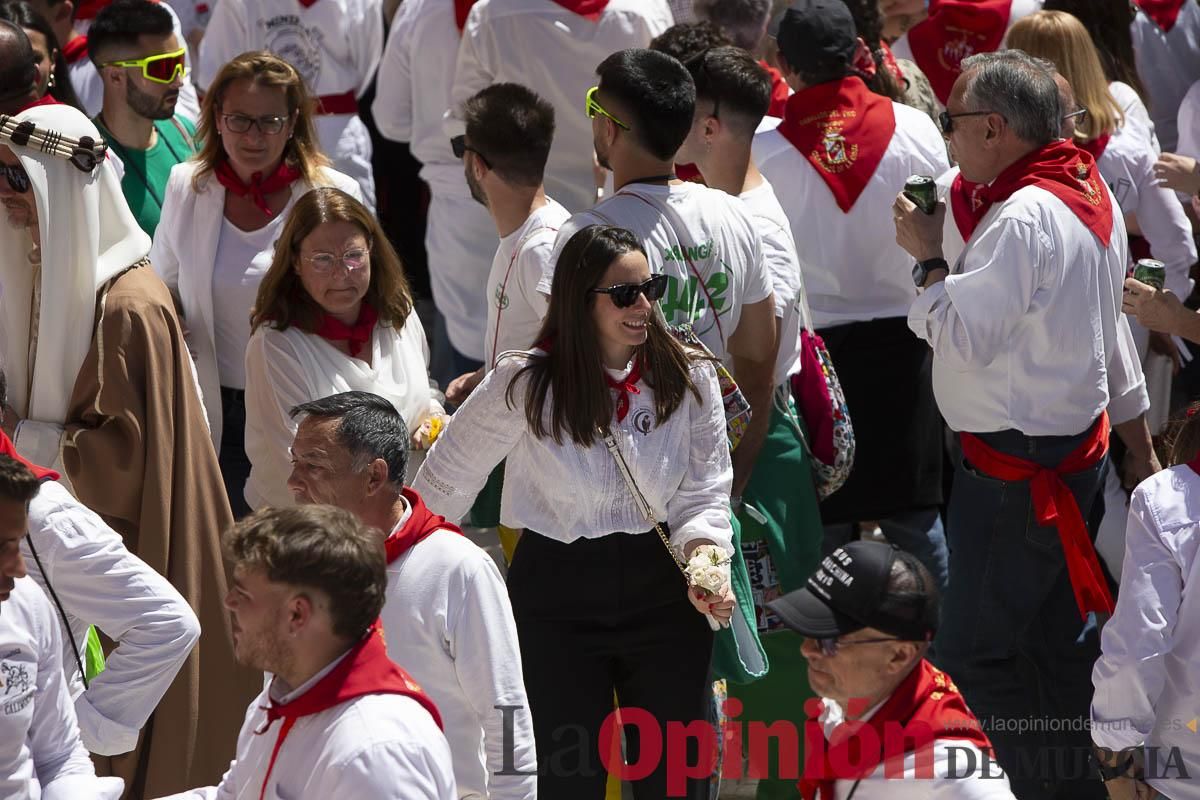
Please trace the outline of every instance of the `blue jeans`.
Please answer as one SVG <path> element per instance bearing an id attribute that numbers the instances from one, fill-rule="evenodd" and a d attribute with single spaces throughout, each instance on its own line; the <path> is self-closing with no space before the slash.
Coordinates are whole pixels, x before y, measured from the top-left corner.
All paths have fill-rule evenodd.
<path id="1" fill-rule="evenodd" d="M 937 508 L 926 508 L 902 512 L 879 521 L 880 529 L 889 542 L 917 557 L 930 571 L 942 593 L 946 591 L 948 576 L 948 549 L 943 524 Z M 854 524 L 839 524 L 824 526 L 824 552 L 828 553 L 852 540 L 856 536 Z"/>
<path id="2" fill-rule="evenodd" d="M 1034 521 L 1029 482 L 1006 482 L 988 477 L 961 459 L 957 465 L 948 512 L 949 584 L 942 603 L 941 623 L 935 642 L 937 664 L 953 678 L 988 734 L 1017 798 L 1104 798 L 1103 784 L 1089 775 L 1090 733 L 1086 727 L 1092 694 L 1091 669 L 1100 652 L 1097 635 L 1080 636 L 1084 626 L 1072 591 L 1057 528 L 1040 526 Z M 993 449 L 1047 466 L 1055 466 L 1079 446 L 1085 436 L 1027 437 L 1013 430 L 979 436 Z M 1094 539 L 1103 510 L 1103 486 L 1109 459 L 1103 459 L 1092 468 L 1064 476 Z"/>

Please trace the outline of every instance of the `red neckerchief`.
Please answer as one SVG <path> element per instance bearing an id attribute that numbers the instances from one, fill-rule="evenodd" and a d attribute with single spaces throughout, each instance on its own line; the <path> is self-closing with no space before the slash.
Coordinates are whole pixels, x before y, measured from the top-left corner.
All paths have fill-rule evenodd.
<path id="1" fill-rule="evenodd" d="M 891 100 L 873 93 L 859 77 L 852 76 L 839 80 L 808 87 L 793 94 L 787 102 L 784 117 L 777 130 L 802 154 L 807 158 L 830 189 L 843 212 L 849 212 L 866 186 L 883 157 L 895 131 L 895 115 Z"/>
<path id="2" fill-rule="evenodd" d="M 347 342 L 349 352 L 352 357 L 357 357 L 365 344 L 369 342 L 378 318 L 378 312 L 369 302 L 363 300 L 358 318 L 353 325 L 347 325 L 329 314 L 322 312 L 315 334 L 331 342 L 343 341 Z"/>
<path id="3" fill-rule="evenodd" d="M 949 192 L 950 205 L 956 225 L 964 241 L 969 241 L 976 227 L 991 205 L 986 203 L 981 195 L 987 185 L 967 181 L 960 173 L 955 177 Z"/>
<path id="4" fill-rule="evenodd" d="M 24 111 L 35 107 L 62 104 L 58 100 L 48 93 L 39 98 L 26 104 L 16 111 L 15 114 L 18 114 Z"/>
<path id="5" fill-rule="evenodd" d="M 1020 189 L 1029 186 L 1037 186 L 1060 198 L 1107 248 L 1113 227 L 1113 208 L 1091 154 L 1078 148 L 1068 140 L 1059 140 L 1034 151 L 1006 168 L 981 194 L 985 204 L 984 213 L 996 202 L 1002 202 Z"/>
<path id="6" fill-rule="evenodd" d="M 460 35 L 463 32 L 467 18 L 471 9 L 478 0 L 454 0 L 455 21 Z"/>
<path id="7" fill-rule="evenodd" d="M 308 8 L 315 4 L 318 0 L 299 0 L 299 1 L 303 7 Z"/>
<path id="8" fill-rule="evenodd" d="M 881 40 L 879 46 L 883 53 L 883 65 L 894 78 L 903 86 L 906 83 L 906 79 L 897 61 L 893 52 L 886 41 Z"/>
<path id="9" fill-rule="evenodd" d="M 606 370 L 604 374 L 606 384 L 612 389 L 618 391 L 616 414 L 618 422 L 623 421 L 628 413 L 631 401 L 629 396 L 640 394 L 640 390 L 636 385 L 641 378 L 641 361 L 640 356 L 635 356 L 628 375 L 623 379 L 618 381 L 612 378 Z"/>
<path id="10" fill-rule="evenodd" d="M 675 177 L 683 181 L 704 184 L 705 182 L 699 168 L 694 164 L 675 164 Z"/>
<path id="11" fill-rule="evenodd" d="M 608 0 L 552 0 L 558 5 L 574 13 L 584 17 L 594 22 L 598 20 L 608 4 Z"/>
<path id="12" fill-rule="evenodd" d="M 281 159 L 280 163 L 270 175 L 264 178 L 261 172 L 253 173 L 249 184 L 242 181 L 228 160 L 222 161 L 213 172 L 220 184 L 239 197 L 249 196 L 254 205 L 269 217 L 275 216 L 266 201 L 266 196 L 289 186 L 302 176 L 301 170 L 286 163 L 286 159 Z"/>
<path id="13" fill-rule="evenodd" d="M 1075 141 L 1076 146 L 1092 155 L 1093 159 L 1097 161 L 1102 156 L 1106 149 L 1111 138 L 1111 134 L 1104 133 L 1091 140 L 1084 142 Z"/>
<path id="14" fill-rule="evenodd" d="M 783 117 L 787 101 L 791 93 L 790 88 L 780 71 L 761 59 L 758 63 L 767 71 L 771 84 L 771 90 L 770 103 L 767 114 L 776 117 Z"/>
<path id="15" fill-rule="evenodd" d="M 1044 467 L 1016 456 L 1000 453 L 972 434 L 961 432 L 960 437 L 964 458 L 981 473 L 998 480 L 1010 482 L 1029 482 L 1035 519 L 1041 526 L 1056 526 L 1066 561 L 1068 574 L 1081 616 L 1086 619 L 1089 611 L 1113 613 L 1114 603 L 1080 510 L 1070 490 L 1062 480 L 1062 476 L 1083 471 L 1095 465 L 1108 451 L 1109 427 L 1107 412 L 1103 412 L 1084 441 L 1076 449 L 1054 468 Z"/>
<path id="16" fill-rule="evenodd" d="M 1187 462 L 1187 466 L 1195 473 L 1200 476 L 1200 453 L 1198 453 L 1196 457 L 1192 461 Z"/>
<path id="17" fill-rule="evenodd" d="M 803 777 L 798 784 L 801 796 L 806 800 L 834 800 L 836 779 L 858 780 L 872 775 L 882 763 L 887 777 L 903 776 L 905 754 L 915 754 L 917 779 L 924 777 L 923 768 L 933 774 L 932 747 L 935 740 L 969 741 L 985 753 L 991 750 L 991 743 L 949 676 L 923 658 L 872 717 L 865 721 L 852 720 L 842 724 L 850 727 L 840 736 L 837 728 L 833 731 L 834 743 L 805 747 L 806 759 Z M 862 747 L 856 732 L 870 727 L 875 732 L 869 738 L 878 743 L 878 756 L 874 760 L 862 757 L 867 748 Z M 888 743 L 903 742 L 903 752 L 889 752 Z M 820 721 L 810 720 L 805 727 L 815 726 L 823 737 Z M 890 729 L 898 726 L 904 730 L 903 739 Z"/>
<path id="18" fill-rule="evenodd" d="M 914 61 L 927 76 L 936 95 L 943 105 L 947 102 L 954 83 L 961 71 L 961 61 L 970 55 L 995 51 L 1000 46 L 1006 31 L 1011 12 L 1012 0 L 934 0 L 930 5 L 929 16 L 908 31 L 908 38 Z"/>
<path id="19" fill-rule="evenodd" d="M 1175 25 L 1182 8 L 1190 0 L 1134 0 L 1137 6 L 1161 29 L 1165 32 L 1169 32 Z"/>
<path id="20" fill-rule="evenodd" d="M 430 511 L 421 498 L 414 490 L 406 487 L 401 491 L 411 510 L 408 518 L 400 529 L 392 532 L 385 541 L 387 563 L 391 564 L 416 544 L 437 530 L 446 530 L 454 533 L 463 534 L 460 528 L 448 522 L 445 518 Z"/>
<path id="21" fill-rule="evenodd" d="M 388 658 L 381 625 L 376 621 L 366 634 L 342 659 L 335 667 L 301 696 L 285 704 L 278 704 L 273 700 L 264 709 L 267 714 L 266 722 L 254 734 L 259 735 L 266 733 L 277 718 L 283 721 L 270 758 L 260 792 L 260 800 L 264 797 L 268 782 L 278 755 L 289 732 L 299 718 L 322 712 L 359 697 L 374 694 L 397 694 L 412 698 L 426 709 L 441 729 L 442 720 L 434 703 L 405 671 Z"/>
<path id="22" fill-rule="evenodd" d="M 88 57 L 88 42 L 86 34 L 81 34 L 74 37 L 63 46 L 62 51 L 63 56 L 67 63 L 72 65 Z"/>
<path id="23" fill-rule="evenodd" d="M 35 465 L 20 455 L 6 433 L 0 430 L 0 455 L 6 455 L 28 468 L 39 482 L 50 480 L 55 481 L 60 479 L 59 473 L 49 469 Z"/>

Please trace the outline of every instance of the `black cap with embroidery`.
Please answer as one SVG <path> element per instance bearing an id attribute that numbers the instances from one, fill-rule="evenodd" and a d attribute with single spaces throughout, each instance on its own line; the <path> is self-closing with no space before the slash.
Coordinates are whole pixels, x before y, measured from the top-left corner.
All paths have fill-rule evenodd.
<path id="1" fill-rule="evenodd" d="M 842 0 L 795 0 L 785 11 L 773 18 L 768 27 L 769 33 L 775 37 L 780 51 L 794 71 L 817 72 L 838 61 L 848 66 L 853 62 L 857 44 L 857 29 L 851 12 Z"/>

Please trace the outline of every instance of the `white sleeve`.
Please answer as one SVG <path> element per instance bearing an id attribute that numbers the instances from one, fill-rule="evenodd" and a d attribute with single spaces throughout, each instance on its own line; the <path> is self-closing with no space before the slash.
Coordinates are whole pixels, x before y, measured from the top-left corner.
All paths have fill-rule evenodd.
<path id="1" fill-rule="evenodd" d="M 360 98 L 368 89 L 379 65 L 384 45 L 384 18 L 381 0 L 365 0 L 358 7 L 359 18 L 349 31 L 352 44 L 350 50 L 358 71 L 359 84 L 355 92 Z"/>
<path id="2" fill-rule="evenodd" d="M 159 224 L 156 228 L 149 256 L 152 268 L 176 298 L 179 294 L 179 277 L 180 259 L 175 237 L 185 227 L 181 224 L 179 207 L 184 197 L 191 193 L 191 187 L 186 185 L 190 180 L 190 171 L 175 166 L 171 171 L 165 191 Z"/>
<path id="3" fill-rule="evenodd" d="M 198 89 L 206 90 L 223 66 L 245 50 L 252 49 L 243 0 L 220 0 L 214 7 L 200 45 L 194 82 Z"/>
<path id="4" fill-rule="evenodd" d="M 728 443 L 724 405 L 715 369 L 711 363 L 701 363 L 699 369 L 693 368 L 690 372 L 702 399 L 700 403 L 688 392 L 683 403 L 690 415 L 688 466 L 680 485 L 667 501 L 667 515 L 671 530 L 671 544 L 682 552 L 694 539 L 709 539 L 732 553 L 732 533 L 729 502 L 733 473 Z"/>
<path id="5" fill-rule="evenodd" d="M 1193 84 L 1184 97 L 1179 108 L 1177 120 L 1178 124 L 1178 139 L 1176 153 L 1194 158 L 1200 158 L 1200 80 Z"/>
<path id="6" fill-rule="evenodd" d="M 411 53 L 412 44 L 411 37 L 416 15 L 409 11 L 418 4 L 410 1 L 401 4 L 395 15 L 378 70 L 377 93 L 371 109 L 377 127 L 381 135 L 390 140 L 409 143 L 412 139 L 413 111 Z"/>
<path id="7" fill-rule="evenodd" d="M 1106 367 L 1106 371 L 1109 399 L 1108 413 L 1112 424 L 1119 424 L 1132 420 L 1149 409 L 1150 403 L 1143 370 L 1127 316 L 1117 311 L 1115 322 L 1116 341 Z"/>
<path id="8" fill-rule="evenodd" d="M 448 763 L 442 763 L 433 747 L 410 741 L 385 741 L 368 746 L 353 759 L 332 766 L 333 779 L 330 783 L 329 798 L 371 798 L 375 800 L 457 800 L 452 771 Z M 450 759 L 448 748 L 443 745 L 445 761 Z"/>
<path id="9" fill-rule="evenodd" d="M 913 302 L 908 315 L 909 327 L 917 336 L 931 344 L 936 359 L 953 370 L 965 371 L 989 365 L 999 353 L 1006 351 L 1012 331 L 1027 313 L 1040 280 L 1037 258 L 1043 254 L 1053 255 L 1053 247 L 1048 237 L 1023 220 L 1008 219 L 988 228 L 972 246 L 965 256 L 969 262 L 974 254 L 980 254 L 985 263 L 960 274 L 955 274 L 923 291 Z"/>
<path id="10" fill-rule="evenodd" d="M 746 305 L 759 302 L 772 296 L 772 280 L 766 262 L 762 240 L 751 218 L 747 217 L 746 222 L 753 241 L 752 251 L 749 255 L 750 261 L 745 271 L 746 281 L 742 303 Z"/>
<path id="11" fill-rule="evenodd" d="M 449 139 L 464 133 L 465 125 L 461 115 L 461 105 L 476 93 L 495 82 L 494 70 L 487 64 L 488 60 L 485 48 L 484 31 L 479 19 L 479 7 L 472 7 L 463 29 L 456 62 L 454 78 L 451 91 L 450 106 L 446 113 L 444 131 Z"/>
<path id="12" fill-rule="evenodd" d="M 289 414 L 290 408 L 313 399 L 303 367 L 285 337 L 263 327 L 250 337 L 245 358 L 246 388 L 245 392 L 246 414 L 245 450 L 252 467 L 252 478 L 259 477 L 258 487 L 267 505 L 287 507 L 295 505 L 286 484 L 290 471 L 290 450 L 298 424 Z"/>
<path id="13" fill-rule="evenodd" d="M 1198 259 L 1192 226 L 1174 191 L 1158 185 L 1153 171 L 1154 157 L 1148 149 L 1141 156 L 1136 164 L 1138 184 L 1137 190 L 1138 204 L 1136 209 L 1123 209 L 1135 213 L 1138 223 L 1156 258 L 1164 262 L 1166 269 L 1166 287 L 1184 301 L 1193 289 L 1189 271 Z"/>
<path id="14" fill-rule="evenodd" d="M 542 277 L 537 286 L 538 292 L 550 297 L 556 265 L 563 249 L 572 236 L 586 226 L 599 223 L 609 224 L 608 220 L 597 214 L 593 209 L 574 214 L 560 225 L 559 230 L 554 243 L 552 255 L 545 263 Z"/>
<path id="15" fill-rule="evenodd" d="M 548 294 L 543 294 L 538 288 L 543 277 L 547 271 L 553 273 L 554 263 L 554 241 L 548 238 L 531 245 L 519 258 L 517 280 L 517 288 L 521 296 L 530 307 L 544 320 L 548 310 Z"/>
<path id="16" fill-rule="evenodd" d="M 1117 751 L 1140 744 L 1150 734 L 1156 719 L 1155 706 L 1165 683 L 1163 656 L 1172 649 L 1183 589 L 1183 576 L 1175 555 L 1164 540 L 1147 495 L 1156 482 L 1153 477 L 1133 491 L 1130 503 L 1126 536 L 1126 548 L 1116 608 L 1112 617 L 1102 630 L 1101 639 L 1102 652 L 1093 669 L 1092 738 L 1097 745 Z"/>
<path id="17" fill-rule="evenodd" d="M 54 484 L 47 484 L 30 506 L 30 537 L 40 546 L 45 543 L 47 578 L 68 615 L 95 625 L 119 645 L 107 656 L 105 669 L 75 702 L 83 742 L 89 751 L 102 755 L 119 755 L 135 748 L 140 730 L 151 715 L 200 636 L 199 621 L 185 600 L 164 578 L 125 548 L 122 538 L 89 509 Z"/>

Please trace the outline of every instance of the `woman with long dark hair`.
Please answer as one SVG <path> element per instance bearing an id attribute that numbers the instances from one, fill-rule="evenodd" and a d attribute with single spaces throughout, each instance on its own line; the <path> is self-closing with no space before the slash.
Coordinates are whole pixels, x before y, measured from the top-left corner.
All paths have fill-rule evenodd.
<path id="1" fill-rule="evenodd" d="M 542 797 L 593 800 L 604 796 L 606 769 L 589 769 L 566 750 L 607 748 L 599 738 L 615 692 L 620 707 L 647 711 L 627 733 L 629 764 L 639 762 L 639 731 L 705 719 L 713 633 L 698 611 L 728 621 L 734 605 L 728 586 L 714 597 L 687 588 L 676 562 L 706 543 L 732 553 L 729 501 L 732 477 L 722 398 L 713 364 L 706 355 L 685 349 L 672 336 L 655 306 L 667 284 L 663 276 L 652 276 L 642 246 L 634 234 L 619 228 L 592 224 L 568 239 L 555 270 L 548 314 L 534 350 L 506 354 L 461 407 L 430 452 L 413 485 L 432 509 L 452 519 L 464 515 L 495 465 L 507 457 L 500 521 L 508 527 L 524 528 L 508 576 L 541 769 L 538 785 Z M 667 797 L 665 764 L 659 762 L 648 776 L 633 782 L 638 799 Z M 659 525 L 648 522 L 633 492 L 642 496 Z M 703 795 L 705 780 L 692 780 L 688 797 Z M 579 731 L 580 740 L 563 739 L 563 731 Z"/>
<path id="2" fill-rule="evenodd" d="M 29 4 L 23 0 L 8 0 L 0 4 L 0 19 L 10 22 L 22 28 L 30 40 L 34 52 L 38 70 L 38 97 L 48 94 L 59 102 L 84 110 L 71 84 L 67 64 L 60 45 L 48 21 Z"/>

